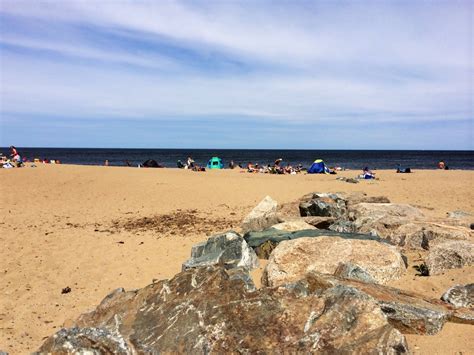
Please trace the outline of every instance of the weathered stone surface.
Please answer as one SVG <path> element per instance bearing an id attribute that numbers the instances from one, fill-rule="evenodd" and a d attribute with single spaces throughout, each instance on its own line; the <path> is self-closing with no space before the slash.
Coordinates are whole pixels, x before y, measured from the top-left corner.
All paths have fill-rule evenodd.
<path id="1" fill-rule="evenodd" d="M 327 193 L 315 193 L 309 201 L 302 201 L 299 207 L 301 216 L 313 216 L 334 217 L 338 218 L 344 216 L 346 213 L 346 201 L 341 194 Z"/>
<path id="2" fill-rule="evenodd" d="M 450 288 L 442 295 L 441 299 L 446 302 L 452 304 L 455 308 L 464 307 L 474 307 L 474 283 L 472 283 L 464 286 L 460 285 L 456 285 Z"/>
<path id="3" fill-rule="evenodd" d="M 258 259 L 253 249 L 249 247 L 244 239 L 235 232 L 232 231 L 211 237 L 206 242 L 200 243 L 192 247 L 191 258 L 182 264 L 182 269 L 216 265 L 223 265 L 227 268 L 240 267 L 251 269 L 258 267 Z"/>
<path id="4" fill-rule="evenodd" d="M 320 193 L 317 192 L 309 194 L 302 197 L 300 204 L 300 216 L 330 216 L 338 218 L 347 218 L 347 209 L 349 206 L 361 203 L 390 203 L 389 199 L 384 196 L 368 196 L 364 193 L 360 192 L 346 193 L 341 192 L 335 193 Z"/>
<path id="5" fill-rule="evenodd" d="M 465 266 L 474 264 L 474 245 L 471 241 L 451 240 L 450 241 L 440 242 L 430 249 L 426 262 L 430 275 L 434 275 L 439 274 L 449 269 L 460 268 Z"/>
<path id="6" fill-rule="evenodd" d="M 347 206 L 348 206 L 360 203 L 390 203 L 390 200 L 385 196 L 367 196 L 367 194 L 359 191 L 360 192 L 342 193 L 342 194 L 346 200 L 346 202 Z"/>
<path id="7" fill-rule="evenodd" d="M 471 239 L 471 234 L 470 230 L 466 228 L 447 225 L 425 221 L 415 221 L 400 226 L 392 232 L 388 237 L 390 241 L 407 249 L 415 250 L 418 249 L 428 249 L 436 244 L 450 239 L 457 240 L 467 240 Z"/>
<path id="8" fill-rule="evenodd" d="M 261 283 L 268 286 L 276 286 L 295 281 L 303 277 L 307 272 L 314 271 L 330 274 L 334 274 L 340 263 L 351 263 L 363 269 L 378 283 L 385 283 L 390 280 L 397 279 L 407 270 L 401 254 L 394 246 L 372 240 L 348 239 L 332 236 L 322 236 L 317 238 L 302 238 L 281 242 L 273 251 L 265 268 Z"/>
<path id="9" fill-rule="evenodd" d="M 261 231 L 270 227 L 275 224 L 279 223 L 280 221 L 277 215 L 277 202 L 270 197 L 266 196 L 244 219 L 241 227 L 243 233 L 250 231 Z"/>
<path id="10" fill-rule="evenodd" d="M 405 291 L 390 287 L 372 283 L 367 283 L 356 280 L 347 279 L 343 279 L 327 274 L 322 274 L 315 272 L 309 272 L 305 277 L 294 284 L 286 286 L 294 289 L 305 290 L 304 293 L 315 294 L 329 288 L 340 286 L 355 288 L 367 294 L 375 299 L 393 326 L 406 333 L 423 334 L 435 334 L 441 330 L 446 321 L 450 321 L 474 324 L 474 312 L 464 309 L 464 313 L 457 313 L 460 312 L 440 300 L 426 298 L 416 293 Z"/>
<path id="11" fill-rule="evenodd" d="M 77 352 L 84 354 L 118 354 L 123 355 L 132 353 L 131 349 L 125 340 L 119 334 L 114 334 L 109 330 L 101 328 L 73 328 L 69 329 L 62 329 L 52 336 L 48 338 L 38 351 L 38 353 L 70 354 Z"/>
<path id="12" fill-rule="evenodd" d="M 342 278 L 359 280 L 368 283 L 376 283 L 376 280 L 365 270 L 359 266 L 351 263 L 340 263 L 336 269 L 334 273 L 335 276 Z"/>
<path id="13" fill-rule="evenodd" d="M 390 325 L 378 304 L 373 298 L 353 287 L 340 284 L 309 292 L 309 287 L 292 287 L 266 288 L 256 291 L 249 291 L 241 279 L 232 279 L 223 268 L 198 268 L 184 271 L 170 280 L 161 281 L 137 291 L 116 294 L 113 299 L 107 301 L 107 306 L 100 306 L 95 310 L 80 317 L 76 322 L 76 328 L 61 331 L 46 340 L 40 350 L 45 353 L 65 349 L 57 339 L 68 337 L 62 344 L 67 344 L 69 352 L 84 352 L 91 349 L 88 338 L 84 341 L 79 334 L 91 332 L 95 335 L 99 330 L 108 336 L 94 338 L 94 349 L 101 349 L 105 353 L 112 353 L 116 350 L 127 349 L 124 353 L 191 353 L 195 354 L 214 353 L 270 353 L 276 351 L 282 353 L 316 352 L 324 353 L 396 354 L 409 352 L 404 336 Z"/>
<path id="14" fill-rule="evenodd" d="M 448 213 L 448 218 L 461 219 L 470 217 L 473 215 L 470 213 L 465 211 L 457 210 L 458 211 L 453 211 Z"/>
<path id="15" fill-rule="evenodd" d="M 315 227 L 310 224 L 309 224 L 302 220 L 294 219 L 296 220 L 292 220 L 276 224 L 270 227 L 277 230 L 286 231 L 292 232 L 293 231 L 316 229 Z"/>
<path id="16" fill-rule="evenodd" d="M 424 217 L 422 212 L 418 209 L 412 206 L 405 204 L 379 203 L 358 203 L 350 207 L 348 211 L 348 215 L 353 224 L 355 231 L 363 233 L 368 233 L 386 238 L 391 236 L 393 231 L 402 225 Z"/>
<path id="17" fill-rule="evenodd" d="M 305 216 L 307 217 L 301 217 L 301 219 L 305 221 L 307 223 L 319 229 L 327 229 L 334 223 L 336 219 L 333 217 L 310 216 Z"/>

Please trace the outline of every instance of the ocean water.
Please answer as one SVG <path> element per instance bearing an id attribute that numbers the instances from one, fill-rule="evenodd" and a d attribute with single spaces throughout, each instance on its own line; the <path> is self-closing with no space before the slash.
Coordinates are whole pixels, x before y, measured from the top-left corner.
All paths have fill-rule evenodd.
<path id="1" fill-rule="evenodd" d="M 396 169 L 398 164 L 415 169 L 435 169 L 439 160 L 444 160 L 451 169 L 457 169 L 474 170 L 474 151 L 411 151 L 389 150 L 254 150 L 224 149 L 109 149 L 87 148 L 27 148 L 17 147 L 20 154 L 31 161 L 35 158 L 46 159 L 57 159 L 66 164 L 95 165 L 103 165 L 106 159 L 111 166 L 124 166 L 127 159 L 132 165 L 136 166 L 148 159 L 153 159 L 167 167 L 175 167 L 178 160 L 185 162 L 189 155 L 200 165 L 206 165 L 208 160 L 214 156 L 221 157 L 226 167 L 232 159 L 235 163 L 246 164 L 250 162 L 264 165 L 271 164 L 278 158 L 283 158 L 284 165 L 289 164 L 293 165 L 302 164 L 307 167 L 316 159 L 323 159 L 328 166 L 339 166 L 350 169 L 361 169 L 367 166 L 372 169 Z M 1 148 L 2 153 L 8 155 L 8 148 Z"/>

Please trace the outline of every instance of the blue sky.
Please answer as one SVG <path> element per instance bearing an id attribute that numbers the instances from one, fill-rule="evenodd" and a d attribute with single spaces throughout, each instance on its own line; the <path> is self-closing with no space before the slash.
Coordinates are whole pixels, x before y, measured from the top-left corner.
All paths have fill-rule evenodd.
<path id="1" fill-rule="evenodd" d="M 264 1 L 46 1 L 0 0 L 0 145 L 63 147 L 236 148 L 367 149 L 473 149 L 473 60 L 474 7 L 472 1 L 355 1 L 268 2 Z"/>

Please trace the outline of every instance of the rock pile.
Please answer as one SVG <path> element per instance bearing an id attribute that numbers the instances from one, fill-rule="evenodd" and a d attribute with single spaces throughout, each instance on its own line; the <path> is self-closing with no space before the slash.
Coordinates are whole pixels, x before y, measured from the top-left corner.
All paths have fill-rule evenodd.
<path id="1" fill-rule="evenodd" d="M 446 220 L 434 221 L 424 216 L 420 210 L 410 205 L 392 203 L 385 197 L 368 197 L 361 193 L 350 194 L 340 193 L 313 193 L 303 197 L 299 207 L 302 218 L 310 216 L 321 218 L 335 218 L 328 228 L 337 232 L 369 234 L 383 239 L 406 250 L 429 250 L 430 254 L 427 260 L 427 265 L 431 274 L 438 274 L 448 269 L 474 264 L 474 235 L 471 229 L 453 223 L 453 213 Z"/>
<path id="2" fill-rule="evenodd" d="M 116 290 L 107 296 L 94 310 L 79 317 L 72 328 L 61 330 L 47 339 L 39 349 L 39 353 L 96 353 L 125 354 L 148 353 L 264 353 L 277 351 L 284 353 L 374 353 L 400 354 L 410 352 L 403 333 L 432 335 L 440 331 L 446 322 L 474 324 L 474 284 L 453 286 L 438 300 L 426 298 L 420 295 L 385 286 L 386 282 L 401 277 L 407 266 L 402 249 L 429 249 L 426 263 L 432 275 L 448 269 L 473 264 L 473 245 L 471 231 L 461 227 L 427 220 L 419 210 L 409 205 L 393 204 L 385 197 L 368 197 L 363 194 L 314 194 L 305 196 L 299 206 L 301 219 L 288 219 L 278 215 L 276 202 L 267 196 L 245 219 L 242 224 L 243 236 L 234 231 L 218 234 L 192 248 L 191 258 L 183 263 L 181 272 L 171 279 L 159 281 L 135 291 Z M 248 272 L 258 266 L 258 256 L 269 259 L 262 277 L 262 287 L 257 290 Z"/>

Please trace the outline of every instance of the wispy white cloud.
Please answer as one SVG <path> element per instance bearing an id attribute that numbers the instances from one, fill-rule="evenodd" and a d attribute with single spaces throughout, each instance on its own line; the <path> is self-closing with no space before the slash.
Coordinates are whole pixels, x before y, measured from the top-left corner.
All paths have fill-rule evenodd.
<path id="1" fill-rule="evenodd" d="M 348 3 L 238 3 L 234 2 L 206 3 L 123 1 L 94 3 L 81 1 L 48 2 L 2 1 L 0 16 L 8 26 L 0 37 L 2 52 L 0 97 L 3 111 L 13 113 L 92 117 L 96 119 L 135 119 L 145 120 L 188 119 L 192 117 L 242 117 L 294 124 L 304 122 L 357 122 L 362 125 L 375 122 L 449 122 L 473 118 L 472 63 L 472 3 L 468 1 L 397 3 L 386 2 Z"/>

